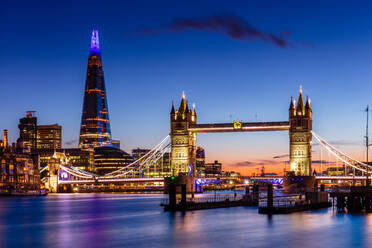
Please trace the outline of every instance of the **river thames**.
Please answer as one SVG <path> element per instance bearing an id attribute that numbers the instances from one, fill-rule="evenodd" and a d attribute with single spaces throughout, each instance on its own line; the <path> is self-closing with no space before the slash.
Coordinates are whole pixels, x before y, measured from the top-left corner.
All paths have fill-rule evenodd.
<path id="1" fill-rule="evenodd" d="M 193 211 L 182 213 L 178 212 L 174 214 L 164 211 L 159 205 L 164 196 L 160 194 L 51 194 L 45 197 L 6 197 L 0 198 L 0 247 L 179 247 L 356 247 L 372 247 L 372 215 L 352 215 L 335 213 L 332 208 L 315 211 L 272 216 L 260 215 L 255 207 L 239 207 Z"/>

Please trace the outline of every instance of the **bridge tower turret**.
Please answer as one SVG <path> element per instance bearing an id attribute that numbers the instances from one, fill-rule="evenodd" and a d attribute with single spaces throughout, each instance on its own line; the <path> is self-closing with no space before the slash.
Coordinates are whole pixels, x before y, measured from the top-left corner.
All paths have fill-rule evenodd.
<path id="1" fill-rule="evenodd" d="M 179 106 L 178 110 L 175 110 L 173 102 L 172 107 L 170 115 L 170 126 L 171 148 L 171 161 L 172 175 L 176 176 L 183 175 L 194 175 L 195 168 L 196 154 L 196 134 L 189 131 L 190 124 L 196 124 L 197 117 L 194 105 L 192 110 L 189 109 L 186 99 L 183 91 L 181 102 Z"/>
<path id="2" fill-rule="evenodd" d="M 311 164 L 312 142 L 312 111 L 309 98 L 307 96 L 306 105 L 304 102 L 302 94 L 302 87 L 300 87 L 300 94 L 296 105 L 292 97 L 289 110 L 289 128 L 290 148 L 289 155 L 290 171 L 299 176 L 311 176 Z"/>

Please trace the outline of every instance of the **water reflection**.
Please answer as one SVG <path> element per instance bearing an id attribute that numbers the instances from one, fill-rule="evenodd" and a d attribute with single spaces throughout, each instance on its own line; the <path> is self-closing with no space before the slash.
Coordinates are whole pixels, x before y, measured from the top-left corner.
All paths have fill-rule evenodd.
<path id="1" fill-rule="evenodd" d="M 134 194 L 71 194 L 67 195 L 50 195 L 46 197 L 26 198 L 0 198 L 0 247 L 156 247 L 307 247 L 372 247 L 372 215 L 358 215 L 336 214 L 332 209 L 273 216 L 259 215 L 256 208 L 250 207 L 241 207 L 194 211 L 183 213 L 179 212 L 175 213 L 164 212 L 159 205 L 162 195 L 150 194 L 146 195 Z"/>

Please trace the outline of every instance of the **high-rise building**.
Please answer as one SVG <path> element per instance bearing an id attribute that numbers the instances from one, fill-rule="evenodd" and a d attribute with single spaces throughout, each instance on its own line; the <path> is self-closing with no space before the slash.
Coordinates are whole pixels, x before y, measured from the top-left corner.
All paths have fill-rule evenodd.
<path id="1" fill-rule="evenodd" d="M 62 128 L 59 124 L 56 124 L 52 125 L 38 125 L 37 128 L 37 149 L 61 149 L 62 139 L 61 131 L 62 133 Z"/>
<path id="2" fill-rule="evenodd" d="M 37 118 L 38 117 L 34 116 L 35 111 L 27 111 L 27 113 L 26 117 L 20 119 L 18 127 L 19 127 L 19 137 L 18 141 L 23 142 L 24 146 L 29 146 L 30 148 L 35 149 L 37 148 Z"/>
<path id="3" fill-rule="evenodd" d="M 98 147 L 111 145 L 111 135 L 107 101 L 102 63 L 99 42 L 98 31 L 94 30 L 92 33 L 90 51 L 88 62 L 84 100 L 83 107 L 80 132 L 79 147 L 83 149 L 91 149 Z"/>
<path id="4" fill-rule="evenodd" d="M 197 147 L 196 154 L 196 176 L 199 176 L 204 177 L 205 175 L 205 150 L 201 147 Z"/>

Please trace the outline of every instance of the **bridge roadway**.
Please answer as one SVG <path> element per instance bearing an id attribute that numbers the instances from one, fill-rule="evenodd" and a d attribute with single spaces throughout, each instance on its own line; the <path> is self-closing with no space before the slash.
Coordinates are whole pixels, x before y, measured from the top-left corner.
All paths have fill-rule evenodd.
<path id="1" fill-rule="evenodd" d="M 132 183 L 139 182 L 164 182 L 164 178 L 105 178 L 107 179 L 87 180 L 60 180 L 59 179 L 58 184 L 84 184 L 103 183 L 129 183 L 134 182 Z M 224 177 L 218 178 L 214 177 L 216 178 L 196 178 L 196 180 L 200 179 L 215 180 L 219 180 L 217 179 L 224 180 L 229 180 L 238 179 L 235 177 Z"/>
<path id="2" fill-rule="evenodd" d="M 205 133 L 228 132 L 245 132 L 268 131 L 285 131 L 289 130 L 289 121 L 283 121 L 281 122 L 254 122 L 246 123 L 242 122 L 240 126 L 235 123 L 226 123 L 204 124 L 190 124 L 189 128 L 188 130 L 195 133 Z"/>
<path id="3" fill-rule="evenodd" d="M 319 180 L 366 180 L 366 176 L 330 176 L 316 176 L 316 179 Z M 258 177 L 248 177 L 248 179 L 264 180 L 265 179 L 281 179 L 284 177 L 280 176 L 276 176 L 264 177 L 256 176 Z"/>
<path id="4" fill-rule="evenodd" d="M 61 180 L 57 183 L 62 184 L 83 184 L 106 183 L 129 183 L 134 182 L 132 183 L 138 182 L 136 183 L 144 182 L 142 183 L 149 182 L 164 182 L 164 178 L 105 178 L 107 179 L 87 180 Z M 250 177 L 238 178 L 234 177 L 208 178 L 196 178 L 197 181 L 198 179 L 212 181 L 219 179 L 222 180 L 246 179 L 250 180 L 254 179 L 259 180 L 267 180 L 282 179 L 282 176 L 278 176 L 262 177 L 258 176 L 256 177 Z M 354 176 L 356 177 L 350 176 L 316 176 L 316 180 L 366 180 L 366 176 Z"/>

